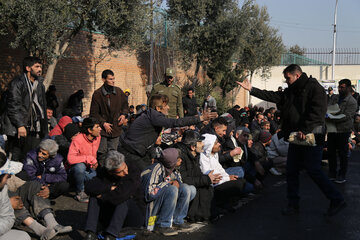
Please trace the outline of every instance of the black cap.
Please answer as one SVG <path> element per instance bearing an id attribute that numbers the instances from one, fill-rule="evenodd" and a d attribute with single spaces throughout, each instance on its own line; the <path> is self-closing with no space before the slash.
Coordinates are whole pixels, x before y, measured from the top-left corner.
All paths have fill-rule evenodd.
<path id="1" fill-rule="evenodd" d="M 334 88 L 330 87 L 329 86 L 328 91 L 332 91 L 333 89 Z"/>
<path id="2" fill-rule="evenodd" d="M 200 141 L 204 140 L 206 138 L 202 136 L 197 132 L 192 130 L 186 130 L 183 134 L 182 140 L 181 142 L 187 145 L 193 145 Z"/>

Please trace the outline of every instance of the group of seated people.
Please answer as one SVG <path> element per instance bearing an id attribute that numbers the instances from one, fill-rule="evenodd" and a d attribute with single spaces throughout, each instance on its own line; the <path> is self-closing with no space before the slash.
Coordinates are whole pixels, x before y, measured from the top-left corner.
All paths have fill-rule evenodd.
<path id="1" fill-rule="evenodd" d="M 265 113 L 252 109 L 241 109 L 236 106 L 227 113 L 210 121 L 204 121 L 192 126 L 163 130 L 149 152 L 152 163 L 145 167 L 141 167 L 121 152 L 121 144 L 118 151 L 112 150 L 107 153 L 103 162 L 98 162 L 97 153 L 101 138 L 101 128 L 97 119 L 90 117 L 77 121 L 67 116 L 62 117 L 59 122 L 50 132 L 48 137 L 40 142 L 39 146 L 28 153 L 22 164 L 7 160 L 5 152 L 0 153 L 1 201 L 8 204 L 1 204 L 0 215 L 7 211 L 8 224 L 0 223 L 0 239 L 7 239 L 4 234 L 12 232 L 19 239 L 30 239 L 24 232 L 10 230 L 12 226 L 26 225 L 41 239 L 50 239 L 60 234 L 72 231 L 71 226 L 62 226 L 56 221 L 50 205 L 50 200 L 65 194 L 73 187 L 77 193 L 75 197 L 78 201 L 88 203 L 88 211 L 85 223 L 86 239 L 97 239 L 99 221 L 103 229 L 104 239 L 115 239 L 121 235 L 121 231 L 125 226 L 140 227 L 156 231 L 166 236 L 176 235 L 179 231 L 189 229 L 192 222 L 216 220 L 225 213 L 234 210 L 242 197 L 262 189 L 266 175 L 270 172 L 277 174 L 284 173 L 287 150 L 287 145 L 278 128 L 272 129 L 271 125 L 276 126 L 275 113 L 270 110 Z"/>

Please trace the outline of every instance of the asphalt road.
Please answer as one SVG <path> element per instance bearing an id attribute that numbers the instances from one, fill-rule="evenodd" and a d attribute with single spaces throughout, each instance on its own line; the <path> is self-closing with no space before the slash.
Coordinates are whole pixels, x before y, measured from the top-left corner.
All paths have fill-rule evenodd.
<path id="1" fill-rule="evenodd" d="M 301 182 L 300 189 L 301 193 L 300 214 L 297 216 L 286 217 L 281 215 L 281 208 L 286 205 L 286 184 L 284 176 L 269 176 L 265 183 L 265 189 L 260 193 L 253 197 L 244 199 L 243 204 L 236 212 L 226 215 L 217 222 L 213 224 L 208 224 L 190 233 L 181 233 L 177 236 L 171 237 L 165 237 L 155 233 L 146 236 L 138 231 L 136 239 L 155 240 L 159 239 L 188 240 L 225 240 L 229 239 L 256 240 L 264 239 L 269 240 L 310 240 L 314 239 L 339 240 L 356 240 L 360 239 L 360 209 L 359 205 L 360 195 L 360 152 L 353 152 L 349 165 L 348 178 L 346 183 L 341 185 L 335 185 L 344 195 L 347 202 L 348 206 L 336 216 L 329 218 L 323 215 L 328 208 L 329 202 L 322 194 L 305 172 L 301 173 Z M 57 218 L 61 224 L 72 225 L 75 230 L 68 235 L 58 236 L 53 239 L 82 239 L 84 235 L 83 228 L 86 216 L 86 204 L 78 203 L 69 196 L 64 196 L 57 199 L 54 208 Z"/>

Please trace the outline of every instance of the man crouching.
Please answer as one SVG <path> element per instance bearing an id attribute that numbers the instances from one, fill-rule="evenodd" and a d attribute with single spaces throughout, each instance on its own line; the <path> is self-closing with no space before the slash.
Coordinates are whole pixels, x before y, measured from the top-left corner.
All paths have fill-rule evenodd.
<path id="1" fill-rule="evenodd" d="M 99 220 L 105 228 L 105 240 L 111 240 L 120 237 L 121 231 L 123 227 L 140 227 L 144 225 L 145 213 L 144 193 L 140 181 L 140 171 L 135 165 L 130 162 L 125 162 L 124 155 L 114 150 L 108 152 L 105 161 L 104 167 L 98 170 L 96 177 L 85 183 L 85 192 L 90 196 L 88 208 L 86 225 L 85 230 L 87 234 L 85 238 L 87 240 L 97 239 L 96 231 Z"/>
<path id="2" fill-rule="evenodd" d="M 179 156 L 179 151 L 174 148 L 168 148 L 163 151 L 159 162 L 152 165 L 142 172 L 142 182 L 145 187 L 145 199 L 148 204 L 147 212 L 149 216 L 148 227 L 149 229 L 150 222 L 155 222 L 155 230 L 165 236 L 170 236 L 177 235 L 178 233 L 177 229 L 187 229 L 191 227 L 184 223 L 184 219 L 187 215 L 190 201 L 196 196 L 196 187 L 182 183 L 180 172 L 176 168 L 180 167 L 182 160 Z M 174 224 L 172 229 L 172 218 Z M 155 219 L 151 221 L 150 219 Z"/>

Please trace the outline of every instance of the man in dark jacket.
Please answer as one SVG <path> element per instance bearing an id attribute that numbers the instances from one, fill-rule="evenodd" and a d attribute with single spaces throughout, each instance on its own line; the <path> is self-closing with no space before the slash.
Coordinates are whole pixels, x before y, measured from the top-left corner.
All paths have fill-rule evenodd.
<path id="1" fill-rule="evenodd" d="M 187 95 L 186 96 L 182 98 L 183 107 L 184 111 L 184 116 L 194 116 L 198 114 L 197 111 L 197 106 L 198 106 L 196 98 L 194 95 L 194 90 L 193 88 L 189 88 L 187 91 Z"/>
<path id="2" fill-rule="evenodd" d="M 180 167 L 180 172 L 184 183 L 195 186 L 197 192 L 195 197 L 190 204 L 189 210 L 187 215 L 189 220 L 195 222 L 199 221 L 208 220 L 211 216 L 211 205 L 213 198 L 213 188 L 211 184 L 215 184 L 219 182 L 220 174 L 214 174 L 212 170 L 208 175 L 205 175 L 201 172 L 199 158 L 204 146 L 202 140 L 206 139 L 200 136 L 200 134 L 192 130 L 188 130 L 183 133 L 182 141 L 175 146 L 180 150 L 180 156 L 183 161 Z"/>
<path id="3" fill-rule="evenodd" d="M 145 209 L 144 192 L 141 184 L 140 175 L 140 171 L 132 161 L 125 161 L 124 155 L 116 151 L 109 151 L 106 157 L 104 167 L 98 170 L 97 176 L 89 181 L 85 185 L 85 191 L 90 196 L 85 231 L 87 231 L 86 240 L 97 240 L 97 223 L 100 220 L 105 228 L 105 240 L 115 239 L 120 236 L 121 229 L 126 226 L 133 227 L 140 227 L 145 225 Z"/>
<path id="4" fill-rule="evenodd" d="M 329 158 L 328 156 L 329 166 L 329 177 L 337 183 L 341 184 L 346 182 L 346 176 L 348 163 L 349 139 L 351 132 L 353 128 L 353 120 L 357 110 L 357 103 L 355 99 L 351 96 L 351 81 L 348 79 L 343 79 L 339 81 L 338 90 L 339 88 L 339 95 L 335 95 L 329 105 L 338 104 L 339 108 L 338 114 L 342 114 L 345 116 L 340 119 L 335 119 L 327 118 L 326 121 L 334 124 L 336 128 L 335 132 L 328 132 L 328 136 L 327 140 L 328 146 L 328 150 Z M 337 173 L 337 152 L 340 160 L 340 168 Z"/>
<path id="5" fill-rule="evenodd" d="M 298 65 L 292 64 L 287 67 L 283 72 L 284 76 L 289 87 L 282 92 L 278 92 L 262 90 L 252 87 L 249 81 L 238 82 L 244 89 L 249 91 L 251 95 L 255 96 L 264 100 L 276 103 L 278 108 L 281 112 L 282 128 L 287 140 L 291 132 L 295 132 L 298 140 L 305 142 L 306 134 L 314 134 L 316 143 L 315 146 L 307 146 L 290 143 L 287 162 L 287 188 L 288 206 L 282 210 L 284 215 L 294 215 L 299 213 L 299 170 L 304 167 L 313 180 L 319 187 L 330 201 L 330 206 L 327 212 L 328 217 L 334 215 L 346 206 L 343 196 L 334 187 L 329 180 L 321 170 L 321 162 L 325 133 L 324 128 L 327 103 L 326 94 L 323 87 L 319 84 L 317 80 L 307 76 Z"/>
<path id="6" fill-rule="evenodd" d="M 48 185 L 50 192 L 50 199 L 53 199 L 67 192 L 69 187 L 69 183 L 67 181 L 67 174 L 63 162 L 63 157 L 57 153 L 58 149 L 58 145 L 55 141 L 50 139 L 46 139 L 40 143 L 39 148 L 31 150 L 27 155 L 27 157 L 24 161 L 23 169 L 27 172 L 30 180 L 34 180 L 39 182 L 43 185 Z"/>
<path id="7" fill-rule="evenodd" d="M 4 115 L 3 124 L 3 132 L 8 136 L 9 142 L 9 149 L 12 155 L 12 160 L 18 161 L 22 161 L 26 153 L 37 146 L 42 138 L 47 134 L 48 130 L 46 110 L 45 88 L 40 78 L 42 71 L 42 65 L 40 59 L 36 57 L 26 57 L 23 61 L 23 74 L 14 78 L 10 83 L 7 98 L 7 108 Z"/>
<path id="8" fill-rule="evenodd" d="M 117 150 L 118 145 L 119 141 L 119 137 L 122 132 L 122 126 L 126 118 L 128 111 L 128 102 L 125 94 L 120 88 L 115 86 L 115 78 L 114 73 L 110 70 L 104 70 L 102 73 L 102 79 L 104 83 L 100 88 L 95 91 L 92 97 L 91 105 L 90 110 L 90 116 L 95 118 L 99 121 L 102 128 L 101 136 L 102 136 L 100 145 L 98 151 L 98 156 L 100 160 L 109 150 Z"/>
<path id="9" fill-rule="evenodd" d="M 121 145 L 118 150 L 125 155 L 126 159 L 136 162 L 141 171 L 151 164 L 151 159 L 149 156 L 150 149 L 154 146 L 155 142 L 163 128 L 171 128 L 185 126 L 194 125 L 203 121 L 208 120 L 217 116 L 217 113 L 206 113 L 201 116 L 195 116 L 176 119 L 166 118 L 169 109 L 167 96 L 163 95 L 155 95 L 150 98 L 149 104 L 150 108 L 137 117 L 128 130 L 120 139 Z"/>

